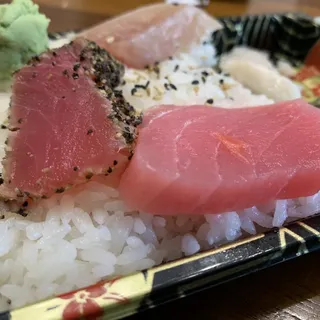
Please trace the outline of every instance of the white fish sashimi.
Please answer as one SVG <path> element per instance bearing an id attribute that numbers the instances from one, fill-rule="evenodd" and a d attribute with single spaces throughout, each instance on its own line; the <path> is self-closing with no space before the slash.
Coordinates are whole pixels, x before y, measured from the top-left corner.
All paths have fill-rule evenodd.
<path id="1" fill-rule="evenodd" d="M 298 86 L 289 79 L 281 75 L 276 68 L 271 66 L 266 57 L 260 56 L 256 53 L 252 55 L 250 50 L 247 56 L 244 50 L 242 57 L 236 53 L 232 53 L 224 56 L 221 58 L 220 67 L 224 72 L 228 73 L 237 81 L 257 94 L 264 94 L 269 98 L 277 102 L 296 99 L 301 97 L 301 92 Z"/>

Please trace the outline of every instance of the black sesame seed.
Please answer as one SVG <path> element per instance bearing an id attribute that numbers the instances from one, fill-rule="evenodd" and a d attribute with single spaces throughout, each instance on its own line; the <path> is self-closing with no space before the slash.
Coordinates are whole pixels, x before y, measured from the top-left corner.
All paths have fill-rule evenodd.
<path id="1" fill-rule="evenodd" d="M 219 82 L 221 84 L 225 83 L 224 82 L 224 79 L 220 79 Z"/>
<path id="2" fill-rule="evenodd" d="M 69 76 L 68 74 L 68 70 L 65 69 L 62 73 L 64 74 L 62 75 Z"/>
<path id="3" fill-rule="evenodd" d="M 112 173 L 112 168 L 110 166 L 107 171 L 107 173 Z"/>
<path id="4" fill-rule="evenodd" d="M 62 99 L 65 99 L 67 97 L 63 96 L 62 95 Z"/>
<path id="5" fill-rule="evenodd" d="M 214 100 L 212 99 L 208 99 L 206 102 L 206 103 L 211 104 L 213 104 Z"/>
<path id="6" fill-rule="evenodd" d="M 174 72 L 178 71 L 179 67 L 179 65 L 175 65 L 174 70 Z"/>
<path id="7" fill-rule="evenodd" d="M 79 79 L 79 74 L 74 72 L 72 75 L 72 76 L 74 80 Z"/>
<path id="8" fill-rule="evenodd" d="M 164 86 L 166 90 L 170 90 L 170 85 L 168 83 L 164 83 Z"/>
<path id="9" fill-rule="evenodd" d="M 118 164 L 118 161 L 116 160 L 115 159 L 113 163 L 114 165 L 114 166 Z"/>
<path id="10" fill-rule="evenodd" d="M 98 89 L 102 91 L 107 99 L 112 103 L 112 111 L 106 115 L 109 118 L 116 124 L 120 126 L 119 135 L 126 140 L 126 143 L 130 144 L 134 141 L 137 134 L 136 130 L 132 128 L 134 123 L 139 116 L 125 100 L 120 90 L 114 90 L 122 83 L 122 79 L 124 72 L 124 66 L 112 58 L 105 50 L 100 48 L 94 42 L 88 42 L 88 43 L 79 54 L 80 59 L 88 61 L 89 68 L 87 68 L 87 75 L 93 79 Z M 136 94 L 137 88 L 132 86 L 132 90 L 131 92 L 133 96 Z M 126 126 L 131 127 L 129 131 L 127 132 Z M 81 64 L 80 69 L 84 66 Z M 156 66 L 152 66 L 152 68 L 156 68 Z M 73 71 L 69 74 L 71 75 Z"/>
<path id="11" fill-rule="evenodd" d="M 28 205 L 28 201 L 24 201 L 26 202 L 23 202 L 22 206 L 25 207 L 29 206 Z"/>
<path id="12" fill-rule="evenodd" d="M 137 89 L 145 89 L 145 86 L 143 85 L 137 84 L 133 86 Z"/>
<path id="13" fill-rule="evenodd" d="M 78 171 L 79 168 L 76 166 L 72 169 L 75 171 Z"/>
<path id="14" fill-rule="evenodd" d="M 126 81 L 124 79 L 122 82 L 122 85 L 125 85 L 126 83 Z"/>
<path id="15" fill-rule="evenodd" d="M 1 127 L 1 129 L 7 129 L 7 126 L 6 126 L 2 124 Z"/>
<path id="16" fill-rule="evenodd" d="M 55 58 L 57 55 L 57 53 L 53 51 L 52 54 Z"/>
<path id="17" fill-rule="evenodd" d="M 201 79 L 204 84 L 206 82 L 206 78 L 203 76 L 202 75 Z"/>
<path id="18" fill-rule="evenodd" d="M 65 190 L 65 188 L 61 187 L 62 188 L 57 188 L 55 191 L 55 193 L 63 193 Z"/>
<path id="19" fill-rule="evenodd" d="M 1 186 L 4 182 L 3 178 L 0 178 L 0 184 Z"/>
<path id="20" fill-rule="evenodd" d="M 202 71 L 202 75 L 206 77 L 210 74 L 209 73 L 205 71 Z"/>
<path id="21" fill-rule="evenodd" d="M 19 124 L 21 124 L 23 120 L 22 118 L 19 118 L 18 121 Z"/>
<path id="22" fill-rule="evenodd" d="M 194 85 L 198 85 L 199 83 L 199 81 L 197 80 L 193 80 L 191 84 Z"/>
<path id="23" fill-rule="evenodd" d="M 177 87 L 173 84 L 171 83 L 169 84 L 170 86 L 173 90 L 177 90 Z"/>
<path id="24" fill-rule="evenodd" d="M 17 213 L 22 216 L 25 217 L 28 215 L 25 211 L 25 209 L 21 208 L 20 208 Z"/>
<path id="25" fill-rule="evenodd" d="M 88 129 L 87 134 L 88 135 L 92 134 L 93 133 L 93 129 Z"/>
<path id="26" fill-rule="evenodd" d="M 1 220 L 5 219 L 5 215 L 2 214 L 0 217 Z M 9 301 L 8 299 L 8 304 L 10 304 Z"/>

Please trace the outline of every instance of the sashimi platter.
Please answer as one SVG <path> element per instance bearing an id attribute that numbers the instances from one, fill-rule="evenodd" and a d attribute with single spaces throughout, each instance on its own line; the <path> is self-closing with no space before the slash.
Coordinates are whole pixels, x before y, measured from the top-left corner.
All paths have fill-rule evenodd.
<path id="1" fill-rule="evenodd" d="M 117 319 L 204 288 L 318 249 L 320 244 L 320 117 L 318 102 L 320 95 L 320 53 L 314 55 L 320 35 L 320 28 L 309 16 L 285 15 L 214 18 L 196 6 L 158 3 L 136 9 L 80 32 L 68 30 L 63 34 L 48 34 L 49 20 L 31 0 L 13 0 L 10 4 L 0 5 L 0 158 L 0 310 L 4 319 L 94 319 L 104 315 L 109 319 Z"/>

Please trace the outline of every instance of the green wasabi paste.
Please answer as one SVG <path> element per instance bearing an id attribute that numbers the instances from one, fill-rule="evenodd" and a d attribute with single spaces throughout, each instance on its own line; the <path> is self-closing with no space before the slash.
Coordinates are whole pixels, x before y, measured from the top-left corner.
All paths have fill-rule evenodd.
<path id="1" fill-rule="evenodd" d="M 14 0 L 9 4 L 0 5 L 0 81 L 3 82 L 10 81 L 12 73 L 20 68 L 29 61 L 32 57 L 41 53 L 48 48 L 48 37 L 47 30 L 50 20 L 44 15 L 39 12 L 38 5 L 34 4 L 31 0 Z"/>

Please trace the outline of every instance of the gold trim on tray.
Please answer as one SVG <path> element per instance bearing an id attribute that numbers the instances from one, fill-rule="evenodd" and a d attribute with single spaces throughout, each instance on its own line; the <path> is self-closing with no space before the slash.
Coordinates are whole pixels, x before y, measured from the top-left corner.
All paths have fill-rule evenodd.
<path id="1" fill-rule="evenodd" d="M 319 238 L 320 241 L 320 232 L 310 226 L 303 222 L 299 221 L 296 223 L 299 224 L 299 225 L 315 235 Z"/>
<path id="2" fill-rule="evenodd" d="M 249 237 L 249 238 L 244 239 L 228 244 L 222 246 L 216 249 L 213 249 L 208 251 L 202 252 L 192 256 L 183 258 L 182 260 L 172 261 L 156 267 L 150 270 L 154 272 L 155 273 L 161 271 L 162 271 L 191 262 L 193 262 L 212 255 L 215 254 L 229 250 L 240 246 L 257 240 L 262 238 L 266 235 L 264 234 L 257 234 L 259 235 Z"/>

